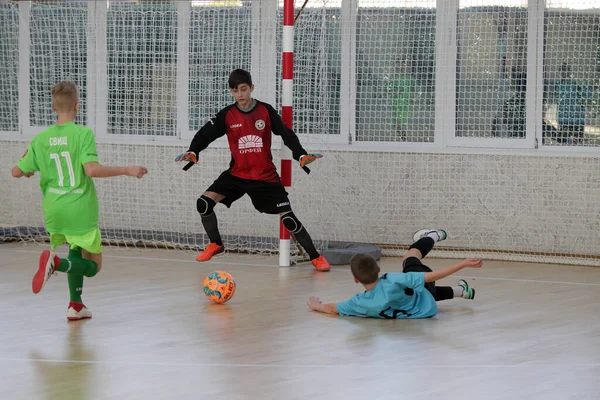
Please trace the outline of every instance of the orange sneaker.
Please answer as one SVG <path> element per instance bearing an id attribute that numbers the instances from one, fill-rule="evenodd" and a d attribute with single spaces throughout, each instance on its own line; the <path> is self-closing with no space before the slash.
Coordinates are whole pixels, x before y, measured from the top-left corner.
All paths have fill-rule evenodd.
<path id="1" fill-rule="evenodd" d="M 207 261 L 211 259 L 214 255 L 224 252 L 224 245 L 220 245 L 210 242 L 203 252 L 196 257 L 196 261 L 201 262 Z"/>
<path id="2" fill-rule="evenodd" d="M 324 256 L 319 256 L 319 257 L 312 260 L 311 261 L 315 268 L 319 271 L 328 271 L 330 270 L 330 266 Z"/>

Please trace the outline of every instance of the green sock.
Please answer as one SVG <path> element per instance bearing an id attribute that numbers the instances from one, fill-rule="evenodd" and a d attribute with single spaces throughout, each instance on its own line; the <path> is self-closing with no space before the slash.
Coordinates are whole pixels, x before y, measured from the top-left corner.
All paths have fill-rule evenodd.
<path id="1" fill-rule="evenodd" d="M 82 298 L 81 298 L 83 282 L 84 278 L 82 274 L 72 273 L 71 272 L 67 274 L 70 296 L 70 301 L 75 302 L 82 303 Z"/>
<path id="2" fill-rule="evenodd" d="M 60 263 L 58 267 L 57 266 L 57 271 L 69 273 L 78 274 L 88 277 L 92 277 L 96 275 L 98 271 L 97 264 L 93 261 L 81 258 L 71 257 L 71 253 L 68 259 L 60 259 Z"/>
<path id="3" fill-rule="evenodd" d="M 82 252 L 81 248 L 77 248 L 70 248 L 68 257 L 69 259 L 78 258 L 83 258 L 82 256 Z"/>
<path id="4" fill-rule="evenodd" d="M 82 252 L 80 248 L 70 248 L 69 251 L 68 257 L 69 258 L 67 259 L 60 259 L 60 263 L 56 270 L 60 272 L 68 272 L 70 267 L 69 262 L 68 260 L 69 259 L 73 259 L 77 258 L 82 259 Z"/>

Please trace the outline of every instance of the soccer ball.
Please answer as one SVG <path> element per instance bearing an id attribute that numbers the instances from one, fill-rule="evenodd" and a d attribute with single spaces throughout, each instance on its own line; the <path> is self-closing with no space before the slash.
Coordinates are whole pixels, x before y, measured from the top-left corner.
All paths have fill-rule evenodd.
<path id="1" fill-rule="evenodd" d="M 207 298 L 214 303 L 220 304 L 224 303 L 232 298 L 236 289 L 236 285 L 232 276 L 228 273 L 221 270 L 213 271 L 204 279 L 203 286 L 204 292 Z"/>

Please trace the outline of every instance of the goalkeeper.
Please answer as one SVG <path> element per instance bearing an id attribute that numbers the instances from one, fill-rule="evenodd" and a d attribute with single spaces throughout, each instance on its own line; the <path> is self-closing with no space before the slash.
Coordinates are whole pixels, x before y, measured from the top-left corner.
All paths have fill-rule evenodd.
<path id="1" fill-rule="evenodd" d="M 208 261 L 215 255 L 224 252 L 224 245 L 219 232 L 217 220 L 214 208 L 218 202 L 229 208 L 235 201 L 248 194 L 255 208 L 261 213 L 279 214 L 282 222 L 308 254 L 314 267 L 320 271 L 328 271 L 330 266 L 326 259 L 318 253 L 309 234 L 293 212 L 286 192 L 272 160 L 271 147 L 272 132 L 282 138 L 285 145 L 292 150 L 293 156 L 308 173 L 306 166 L 322 156 L 318 154 L 307 154 L 294 132 L 286 127 L 272 106 L 252 98 L 253 85 L 250 73 L 241 69 L 236 69 L 230 73 L 228 83 L 235 102 L 221 110 L 197 132 L 186 152 L 178 155 L 176 161 L 197 163 L 198 154 L 219 137 L 226 135 L 232 156 L 229 169 L 225 170 L 208 188 L 197 201 L 197 209 L 210 242 L 203 252 L 197 256 L 196 261 Z"/>

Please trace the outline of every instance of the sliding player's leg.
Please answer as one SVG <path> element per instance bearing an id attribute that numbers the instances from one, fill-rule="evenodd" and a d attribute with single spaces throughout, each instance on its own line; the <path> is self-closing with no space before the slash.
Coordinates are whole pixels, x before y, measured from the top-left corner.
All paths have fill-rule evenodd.
<path id="1" fill-rule="evenodd" d="M 414 257 L 420 259 L 424 258 L 432 249 L 435 243 L 447 239 L 447 234 L 444 230 L 426 229 L 422 229 L 414 233 L 413 238 L 414 243 L 410 246 L 408 251 L 405 254 L 402 259 L 403 263 L 407 258 Z"/>
<path id="2" fill-rule="evenodd" d="M 439 229 L 421 229 L 413 234 L 413 241 L 415 242 L 424 237 L 428 237 L 432 238 L 436 242 L 442 241 L 447 239 L 447 234 L 445 230 Z"/>
<path id="3" fill-rule="evenodd" d="M 279 182 L 259 182 L 248 188 L 248 193 L 252 201 L 255 208 L 262 213 L 273 214 L 279 214 L 283 225 L 295 238 L 309 256 L 312 263 L 317 270 L 322 271 L 330 271 L 330 266 L 324 257 L 319 254 L 309 234 L 292 210 L 288 196 L 284 186 Z"/>
<path id="4" fill-rule="evenodd" d="M 443 230 L 423 229 L 416 232 L 413 236 L 414 243 L 409 248 L 402 260 L 403 264 L 403 272 L 433 272 L 430 268 L 421 263 L 421 259 L 425 257 L 432 249 L 435 243 L 446 239 L 448 234 Z M 425 287 L 433 296 L 436 301 L 441 301 L 457 297 L 461 297 L 467 299 L 473 299 L 475 294 L 475 290 L 469 287 L 466 281 L 461 279 L 456 287 L 446 286 L 436 286 L 436 282 L 429 282 L 425 283 Z"/>
<path id="5" fill-rule="evenodd" d="M 455 290 L 449 286 L 436 286 L 436 282 L 426 282 L 424 286 L 427 291 L 429 291 L 436 301 L 440 301 L 455 298 Z M 422 263 L 420 258 L 419 255 L 410 256 L 404 259 L 402 264 L 404 273 L 417 272 L 423 273 L 432 272 L 430 268 Z M 460 292 L 459 296 L 462 295 L 462 288 L 458 285 L 456 292 Z M 410 250 L 418 250 L 414 248 Z"/>
<path id="6" fill-rule="evenodd" d="M 423 273 L 432 272 L 432 270 L 421 262 L 422 254 L 418 248 L 415 247 L 410 249 L 405 256 L 402 261 L 403 273 L 416 272 L 421 272 Z M 435 282 L 426 282 L 424 286 L 432 295 L 437 302 L 436 289 Z"/>
<path id="7" fill-rule="evenodd" d="M 233 202 L 242 197 L 246 193 L 243 189 L 241 180 L 230 175 L 228 171 L 224 171 L 212 184 L 197 201 L 197 210 L 201 217 L 202 223 L 210 242 L 201 254 L 199 254 L 195 260 L 201 262 L 210 260 L 215 255 L 224 252 L 224 245 L 222 241 L 218 227 L 217 217 L 214 208 L 218 203 L 222 203 L 229 208 Z"/>
<path id="8" fill-rule="evenodd" d="M 475 296 L 475 288 L 470 288 L 468 284 L 465 280 L 462 279 L 458 281 L 458 285 L 453 287 L 451 286 L 437 286 L 435 282 L 426 283 L 426 286 L 430 284 L 433 289 L 432 295 L 433 293 L 435 301 L 441 301 L 456 298 L 460 298 L 472 300 Z"/>

